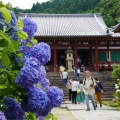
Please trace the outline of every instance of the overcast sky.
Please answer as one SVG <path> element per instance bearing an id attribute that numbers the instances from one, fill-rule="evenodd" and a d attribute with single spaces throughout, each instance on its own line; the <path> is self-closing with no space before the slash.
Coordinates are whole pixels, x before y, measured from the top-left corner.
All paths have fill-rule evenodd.
<path id="1" fill-rule="evenodd" d="M 39 2 L 40 3 L 45 2 L 50 0 L 0 0 L 1 1 L 5 4 L 10 2 L 12 5 L 12 7 L 17 7 L 18 5 L 19 8 L 26 9 L 30 9 L 32 7 L 33 3 Z"/>

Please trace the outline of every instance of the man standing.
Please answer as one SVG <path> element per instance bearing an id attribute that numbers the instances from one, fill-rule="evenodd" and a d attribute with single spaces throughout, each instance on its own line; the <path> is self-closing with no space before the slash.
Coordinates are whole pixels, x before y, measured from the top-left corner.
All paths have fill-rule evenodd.
<path id="1" fill-rule="evenodd" d="M 63 85 L 64 89 L 66 87 L 68 76 L 68 71 L 67 73 L 66 68 L 62 73 Z"/>
<path id="2" fill-rule="evenodd" d="M 91 99 L 93 106 L 94 110 L 96 110 L 96 108 L 94 100 L 94 92 L 95 94 L 94 86 L 96 86 L 96 84 L 94 78 L 93 79 L 90 75 L 90 73 L 91 72 L 87 71 L 85 72 L 86 76 L 83 80 L 84 89 L 85 97 L 86 101 L 87 109 L 86 111 L 90 111 L 89 98 Z"/>
<path id="3" fill-rule="evenodd" d="M 80 82 L 78 82 L 75 80 L 73 80 L 72 85 L 72 103 L 74 104 L 75 103 L 76 105 L 76 99 L 77 91 L 79 83 Z"/>

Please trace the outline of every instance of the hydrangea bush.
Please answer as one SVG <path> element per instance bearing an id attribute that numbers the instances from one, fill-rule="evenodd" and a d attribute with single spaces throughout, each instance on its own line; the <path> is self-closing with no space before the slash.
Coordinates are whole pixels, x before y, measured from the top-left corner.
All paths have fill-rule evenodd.
<path id="1" fill-rule="evenodd" d="M 17 20 L 15 14 L 11 11 L 8 10 L 4 8 L 0 8 L 0 25 L 2 26 L 0 29 L 0 37 L 1 35 L 3 41 L 1 42 L 0 40 L 0 42 L 2 46 L 0 46 L 2 49 L 0 53 L 0 60 L 2 64 L 0 70 L 0 78 L 3 78 L 0 82 L 0 97 L 2 98 L 0 102 L 2 102 L 3 103 L 0 108 L 3 112 L 0 111 L 0 116 L 1 120 L 10 119 L 21 120 L 28 119 L 32 115 L 34 120 L 35 119 L 42 120 L 51 118 L 54 119 L 54 116 L 50 113 L 53 107 L 58 107 L 61 105 L 63 96 L 63 92 L 59 88 L 54 86 L 50 86 L 49 80 L 46 77 L 46 71 L 44 65 L 49 61 L 51 57 L 51 53 L 50 46 L 47 44 L 42 42 L 37 44 L 34 44 L 33 40 L 33 36 L 34 36 L 37 30 L 37 25 L 35 22 L 28 18 L 21 19 Z M 16 66 L 20 64 L 21 62 L 20 71 Z M 5 41 L 7 44 L 3 44 Z M 2 27 L 5 26 L 7 27 Z"/>
<path id="2" fill-rule="evenodd" d="M 118 65 L 114 65 L 113 68 L 112 76 L 115 78 L 116 78 L 117 82 L 117 84 L 115 84 L 116 93 L 115 91 L 114 96 L 113 102 L 114 101 L 120 101 L 120 66 Z"/>

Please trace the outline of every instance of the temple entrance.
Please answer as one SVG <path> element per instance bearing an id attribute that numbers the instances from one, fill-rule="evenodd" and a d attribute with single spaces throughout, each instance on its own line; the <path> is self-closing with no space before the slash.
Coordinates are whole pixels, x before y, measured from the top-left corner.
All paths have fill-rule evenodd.
<path id="1" fill-rule="evenodd" d="M 57 50 L 57 67 L 60 67 L 58 66 L 63 65 L 65 68 L 66 66 L 66 55 L 65 51 L 67 50 L 60 49 L 62 50 Z"/>
<path id="2" fill-rule="evenodd" d="M 90 66 L 89 63 L 89 51 L 87 50 L 78 50 L 78 57 L 81 62 L 81 65 L 85 65 L 83 66 L 88 67 Z"/>

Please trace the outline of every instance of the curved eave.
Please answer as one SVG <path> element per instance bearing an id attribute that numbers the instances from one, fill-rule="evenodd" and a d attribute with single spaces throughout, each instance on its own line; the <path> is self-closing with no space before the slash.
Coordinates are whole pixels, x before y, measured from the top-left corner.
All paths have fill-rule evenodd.
<path id="1" fill-rule="evenodd" d="M 33 37 L 42 38 L 40 37 L 44 38 L 48 37 L 52 38 L 56 37 L 55 38 L 59 37 L 57 38 L 63 37 L 61 38 L 66 37 L 73 37 L 71 38 L 76 37 L 111 37 L 111 35 L 89 35 L 83 36 L 85 35 L 77 36 L 69 36 L 65 35 L 67 36 L 35 36 Z"/>

